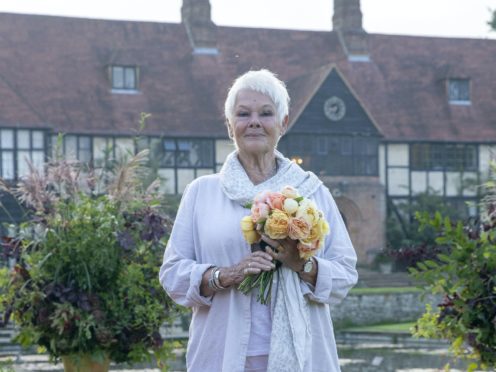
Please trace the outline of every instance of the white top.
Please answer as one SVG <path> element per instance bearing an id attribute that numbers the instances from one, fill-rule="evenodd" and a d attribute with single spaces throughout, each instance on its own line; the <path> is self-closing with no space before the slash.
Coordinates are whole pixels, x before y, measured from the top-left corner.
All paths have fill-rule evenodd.
<path id="1" fill-rule="evenodd" d="M 211 299 L 200 295 L 199 289 L 203 273 L 211 266 L 230 266 L 237 263 L 250 253 L 250 247 L 243 237 L 240 228 L 241 217 L 249 215 L 250 211 L 228 198 L 221 188 L 220 175 L 208 175 L 194 180 L 184 192 L 160 271 L 160 282 L 172 299 L 181 305 L 193 308 L 186 359 L 188 372 L 244 371 L 252 322 L 252 296 L 245 296 L 234 288 L 216 293 Z M 356 255 L 338 209 L 328 189 L 322 185 L 310 197 L 323 212 L 330 226 L 330 233 L 327 237 L 325 247 L 317 253 L 318 274 L 315 288 L 311 288 L 307 283 L 300 281 L 300 286 L 309 303 L 312 344 L 309 351 L 311 355 L 304 367 L 305 372 L 315 371 L 330 372 L 340 371 L 329 305 L 340 302 L 357 280 Z"/>

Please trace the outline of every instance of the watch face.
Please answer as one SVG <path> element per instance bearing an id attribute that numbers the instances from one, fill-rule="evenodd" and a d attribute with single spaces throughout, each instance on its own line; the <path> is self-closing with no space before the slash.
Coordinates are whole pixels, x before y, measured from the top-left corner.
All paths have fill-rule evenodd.
<path id="1" fill-rule="evenodd" d="M 311 259 L 309 259 L 304 265 L 303 271 L 306 273 L 308 273 L 312 271 L 313 265 L 313 260 Z"/>
<path id="2" fill-rule="evenodd" d="M 323 109 L 324 109 L 324 113 L 329 120 L 334 121 L 339 121 L 345 116 L 346 112 L 346 107 L 344 101 L 340 98 L 336 96 L 333 96 L 325 101 Z"/>

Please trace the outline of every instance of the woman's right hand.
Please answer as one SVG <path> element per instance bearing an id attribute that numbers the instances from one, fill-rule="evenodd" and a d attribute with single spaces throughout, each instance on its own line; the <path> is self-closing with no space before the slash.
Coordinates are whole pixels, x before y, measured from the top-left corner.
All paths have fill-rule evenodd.
<path id="1" fill-rule="evenodd" d="M 227 287 L 240 284 L 244 280 L 246 276 L 259 274 L 263 271 L 272 271 L 275 267 L 272 256 L 265 252 L 261 251 L 256 251 L 245 257 L 236 265 L 229 267 L 220 268 L 220 274 L 219 278 L 222 286 Z"/>

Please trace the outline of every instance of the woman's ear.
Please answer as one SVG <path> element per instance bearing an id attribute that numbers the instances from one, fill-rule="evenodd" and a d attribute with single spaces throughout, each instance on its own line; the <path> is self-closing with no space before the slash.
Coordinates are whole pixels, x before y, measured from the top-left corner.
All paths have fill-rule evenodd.
<path id="1" fill-rule="evenodd" d="M 228 130 L 228 135 L 230 139 L 234 139 L 234 136 L 232 128 L 228 120 L 226 118 L 226 126 Z"/>
<path id="2" fill-rule="evenodd" d="M 283 118 L 282 125 L 281 136 L 283 135 L 287 132 L 289 124 L 289 116 L 287 115 Z"/>

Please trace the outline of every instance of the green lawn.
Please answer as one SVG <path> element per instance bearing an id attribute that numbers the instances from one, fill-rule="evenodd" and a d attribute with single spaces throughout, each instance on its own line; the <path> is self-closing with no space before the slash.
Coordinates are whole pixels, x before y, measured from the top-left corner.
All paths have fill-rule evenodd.
<path id="1" fill-rule="evenodd" d="M 353 332 L 369 332 L 386 333 L 407 334 L 411 334 L 410 329 L 416 324 L 413 322 L 409 322 L 407 323 L 385 324 L 374 325 L 372 326 L 350 327 L 342 329 L 340 331 Z"/>
<path id="2" fill-rule="evenodd" d="M 390 294 L 403 293 L 422 292 L 422 290 L 416 287 L 382 287 L 380 288 L 355 288 L 351 289 L 350 294 L 360 295 L 373 294 Z"/>

